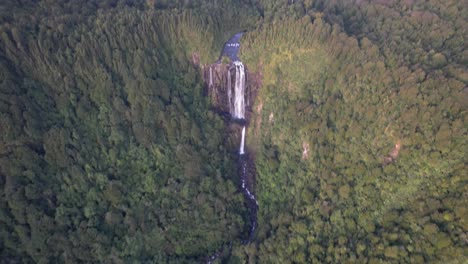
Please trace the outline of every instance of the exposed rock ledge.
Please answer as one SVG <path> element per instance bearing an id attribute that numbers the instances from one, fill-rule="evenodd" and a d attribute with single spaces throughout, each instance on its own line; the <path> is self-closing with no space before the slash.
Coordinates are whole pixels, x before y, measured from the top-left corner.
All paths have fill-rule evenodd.
<path id="1" fill-rule="evenodd" d="M 234 89 L 236 74 L 234 63 L 224 64 L 226 63 L 213 63 L 215 64 L 204 65 L 202 66 L 203 76 L 206 86 L 206 95 L 210 98 L 214 108 L 218 112 L 224 116 L 229 116 L 228 89 Z M 245 97 L 246 107 L 245 122 L 249 122 L 252 112 L 252 108 L 259 86 L 258 74 L 251 74 L 245 65 L 245 78 L 246 84 Z"/>

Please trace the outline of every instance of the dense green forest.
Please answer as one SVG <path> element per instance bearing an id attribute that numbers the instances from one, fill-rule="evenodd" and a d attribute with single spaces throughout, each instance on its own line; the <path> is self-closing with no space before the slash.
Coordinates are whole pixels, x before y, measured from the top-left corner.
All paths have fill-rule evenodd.
<path id="1" fill-rule="evenodd" d="M 202 0 L 198 1 L 140 0 L 75 1 L 65 0 L 25 1 L 5 0 L 0 5 L 0 263 L 200 263 L 217 251 L 224 251 L 217 263 L 462 263 L 468 256 L 467 108 L 468 104 L 468 1 L 448 0 L 329 1 L 323 0 Z M 241 244 L 249 221 L 236 172 L 237 153 L 228 147 L 223 117 L 213 111 L 212 103 L 206 95 L 201 66 L 216 61 L 225 40 L 244 29 L 240 57 L 250 71 L 262 78 L 246 137 L 256 165 L 256 195 L 259 203 L 257 236 L 250 244 Z"/>

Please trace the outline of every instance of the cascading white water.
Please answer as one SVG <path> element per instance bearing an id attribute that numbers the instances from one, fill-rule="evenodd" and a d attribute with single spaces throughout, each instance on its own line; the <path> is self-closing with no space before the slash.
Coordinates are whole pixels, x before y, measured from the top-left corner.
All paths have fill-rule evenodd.
<path id="1" fill-rule="evenodd" d="M 232 101 L 232 95 L 231 78 L 231 68 L 228 69 L 227 80 L 227 87 L 228 101 L 229 111 L 232 115 L 233 112 Z"/>
<path id="2" fill-rule="evenodd" d="M 246 180 L 247 170 L 245 162 L 242 167 L 242 171 L 241 184 L 242 189 L 244 190 L 246 195 L 248 196 L 250 200 L 255 201 L 255 202 L 258 207 L 258 202 L 255 197 L 255 195 L 251 193 L 246 185 Z"/>
<path id="3" fill-rule="evenodd" d="M 239 154 L 242 155 L 246 152 L 244 152 L 245 134 L 245 125 L 242 130 L 242 132 L 241 141 Z"/>
<path id="4" fill-rule="evenodd" d="M 230 79 L 230 74 L 228 74 L 228 101 L 231 115 L 236 119 L 245 119 L 245 74 L 244 67 L 243 63 L 239 61 L 234 61 L 235 71 L 235 78 L 234 91 L 231 90 Z"/>
<path id="5" fill-rule="evenodd" d="M 213 85 L 212 76 L 212 69 L 210 65 L 209 72 L 209 85 L 210 89 L 211 89 Z"/>

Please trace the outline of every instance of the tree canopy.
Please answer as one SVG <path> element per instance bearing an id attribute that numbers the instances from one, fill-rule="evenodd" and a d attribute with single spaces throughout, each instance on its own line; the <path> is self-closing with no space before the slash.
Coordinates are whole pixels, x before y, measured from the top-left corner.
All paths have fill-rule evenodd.
<path id="1" fill-rule="evenodd" d="M 0 3 L 0 258 L 2 263 L 198 263 L 221 249 L 224 254 L 215 261 L 230 263 L 387 263 L 462 262 L 467 256 L 467 110 L 468 94 L 467 43 L 468 6 L 465 1 L 409 1 L 237 0 L 169 1 L 159 0 L 57 1 L 6 1 Z M 204 95 L 203 65 L 216 61 L 227 38 L 244 29 L 239 56 L 261 83 L 247 133 L 247 143 L 255 158 L 259 222 L 255 239 L 248 245 L 241 244 L 249 220 L 236 171 L 236 152 L 229 148 L 224 119 L 212 110 L 212 102 Z"/>

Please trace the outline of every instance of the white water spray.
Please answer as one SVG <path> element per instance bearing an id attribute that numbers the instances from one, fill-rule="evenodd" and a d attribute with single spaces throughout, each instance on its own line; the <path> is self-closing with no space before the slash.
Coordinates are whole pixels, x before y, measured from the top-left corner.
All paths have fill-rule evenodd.
<path id="1" fill-rule="evenodd" d="M 232 103 L 232 96 L 231 79 L 231 68 L 229 68 L 227 78 L 227 87 L 228 101 L 229 111 L 232 115 L 233 112 Z"/>
<path id="2" fill-rule="evenodd" d="M 242 132 L 241 141 L 239 154 L 241 155 L 245 154 L 244 150 L 245 138 L 245 125 L 242 130 Z"/>
<path id="3" fill-rule="evenodd" d="M 213 85 L 212 76 L 212 69 L 210 65 L 209 72 L 209 85 L 210 89 L 211 89 Z"/>
<path id="4" fill-rule="evenodd" d="M 234 61 L 235 71 L 235 78 L 234 89 L 232 92 L 231 85 L 230 74 L 228 74 L 228 100 L 230 112 L 233 118 L 240 119 L 245 119 L 245 72 L 243 63 L 239 61 Z"/>

